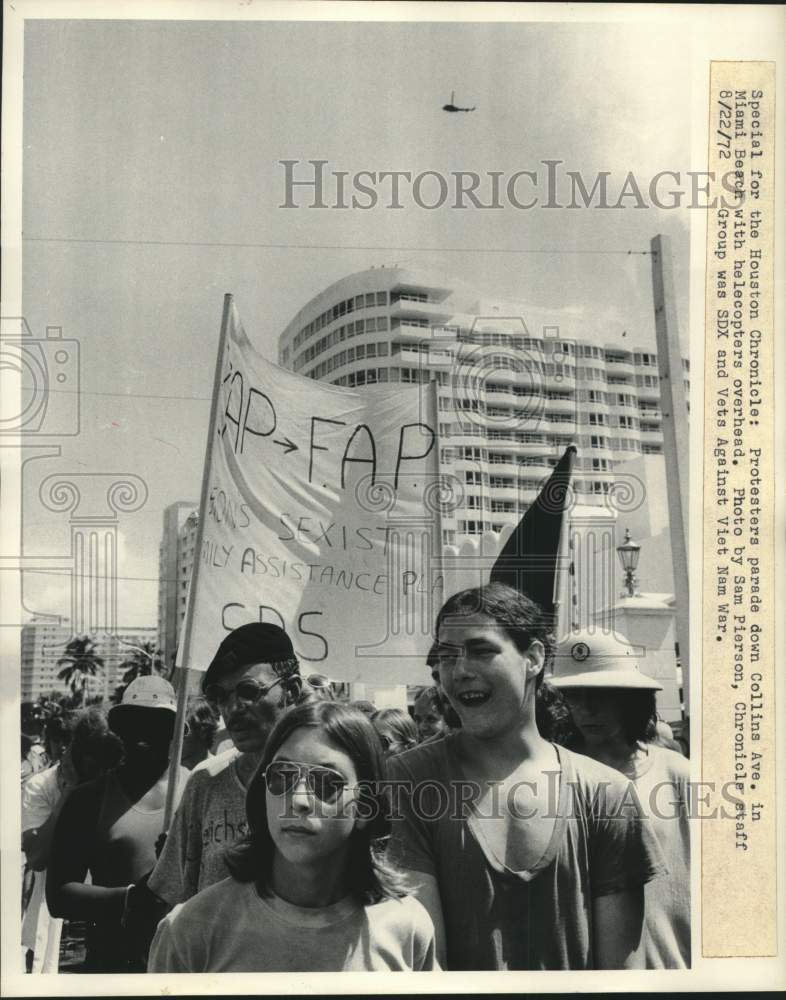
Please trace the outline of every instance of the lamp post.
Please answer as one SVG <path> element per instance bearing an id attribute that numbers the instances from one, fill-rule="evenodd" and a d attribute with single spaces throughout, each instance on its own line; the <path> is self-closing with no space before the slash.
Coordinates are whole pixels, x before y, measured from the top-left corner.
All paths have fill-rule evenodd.
<path id="1" fill-rule="evenodd" d="M 121 644 L 146 656 L 150 660 L 151 666 L 151 673 L 157 658 L 157 654 L 152 654 L 147 650 L 142 647 L 127 641 L 118 635 L 113 637 Z"/>
<path id="2" fill-rule="evenodd" d="M 626 589 L 622 596 L 636 597 L 636 584 L 635 571 L 637 567 L 640 553 L 640 545 L 631 540 L 630 531 L 626 529 L 624 542 L 616 548 L 624 574 L 624 582 Z"/>

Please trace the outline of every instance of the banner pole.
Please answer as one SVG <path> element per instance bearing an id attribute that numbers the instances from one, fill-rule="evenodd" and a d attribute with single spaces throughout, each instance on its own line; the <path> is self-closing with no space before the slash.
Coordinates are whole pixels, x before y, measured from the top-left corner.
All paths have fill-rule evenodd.
<path id="1" fill-rule="evenodd" d="M 232 294 L 225 294 L 218 348 L 215 367 L 211 407 L 205 452 L 198 519 L 194 550 L 195 556 L 188 590 L 186 612 L 176 660 L 175 674 L 177 678 L 177 710 L 174 733 L 170 749 L 169 774 L 165 803 L 164 830 L 168 830 L 172 817 L 182 752 L 188 695 L 192 677 L 199 672 L 189 668 L 193 612 L 200 568 L 213 451 L 221 381 L 221 373 L 233 299 Z"/>

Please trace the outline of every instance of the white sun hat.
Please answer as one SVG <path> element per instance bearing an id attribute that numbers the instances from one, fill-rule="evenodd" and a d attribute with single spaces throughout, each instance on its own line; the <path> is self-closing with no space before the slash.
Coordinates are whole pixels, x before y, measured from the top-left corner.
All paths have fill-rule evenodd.
<path id="1" fill-rule="evenodd" d="M 138 677 L 129 684 L 123 694 L 121 702 L 110 709 L 110 716 L 122 710 L 126 710 L 137 707 L 151 709 L 166 709 L 176 714 L 177 706 L 175 692 L 171 684 L 162 677 L 155 675 L 146 675 Z"/>
<path id="2" fill-rule="evenodd" d="M 559 643 L 555 652 L 553 674 L 545 678 L 554 688 L 617 688 L 651 690 L 662 690 L 661 684 L 641 671 L 632 647 L 620 637 L 598 631 L 586 630 L 572 633 Z"/>

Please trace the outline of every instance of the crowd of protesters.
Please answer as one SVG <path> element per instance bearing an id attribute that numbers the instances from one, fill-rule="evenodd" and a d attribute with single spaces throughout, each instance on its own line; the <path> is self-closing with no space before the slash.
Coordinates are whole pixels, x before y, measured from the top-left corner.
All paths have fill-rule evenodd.
<path id="1" fill-rule="evenodd" d="M 29 746 L 23 750 L 22 846 L 33 876 L 22 933 L 31 971 L 56 972 L 61 920 L 81 921 L 87 926 L 84 972 L 158 972 L 402 970 L 562 970 L 690 967 L 688 765 L 657 716 L 655 696 L 661 685 L 640 671 L 629 647 L 602 634 L 573 635 L 555 649 L 548 621 L 535 603 L 501 583 L 454 594 L 441 609 L 423 673 L 432 682 L 415 697 L 412 711 L 337 700 L 327 676 L 303 673 L 287 633 L 273 624 L 246 624 L 225 636 L 202 678 L 201 693 L 189 702 L 179 770 L 168 765 L 177 708 L 172 685 L 158 676 L 137 677 L 107 714 L 95 707 L 53 720 L 45 735 L 50 766 L 33 773 Z M 668 818 L 648 814 L 653 790 L 665 786 L 674 808 Z M 168 790 L 175 806 L 168 830 L 163 827 Z"/>

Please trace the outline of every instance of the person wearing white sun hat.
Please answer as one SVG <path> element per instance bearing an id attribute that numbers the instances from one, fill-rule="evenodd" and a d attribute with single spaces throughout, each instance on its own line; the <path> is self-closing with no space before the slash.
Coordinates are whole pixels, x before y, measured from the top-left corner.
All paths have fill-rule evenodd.
<path id="1" fill-rule="evenodd" d="M 635 786 L 637 798 L 652 823 L 669 870 L 667 877 L 654 880 L 645 887 L 644 953 L 646 968 L 690 968 L 690 848 L 688 796 L 689 764 L 681 754 L 656 744 L 656 694 L 663 686 L 640 668 L 646 661 L 622 636 L 594 631 L 572 632 L 556 649 L 553 674 L 547 680 L 562 694 L 576 731 L 567 746 L 623 773 Z"/>
<path id="2" fill-rule="evenodd" d="M 52 915 L 88 922 L 85 972 L 121 972 L 144 971 L 144 961 L 135 953 L 121 924 L 130 888 L 151 871 L 156 861 L 155 844 L 162 831 L 168 779 L 169 750 L 175 724 L 176 702 L 173 686 L 159 676 L 141 676 L 128 685 L 119 704 L 112 707 L 108 714 L 109 726 L 123 744 L 123 757 L 119 765 L 100 777 L 75 788 L 62 809 L 55 828 L 47 884 L 47 902 Z M 181 768 L 176 803 L 188 772 Z M 85 884 L 89 872 L 92 882 Z"/>

